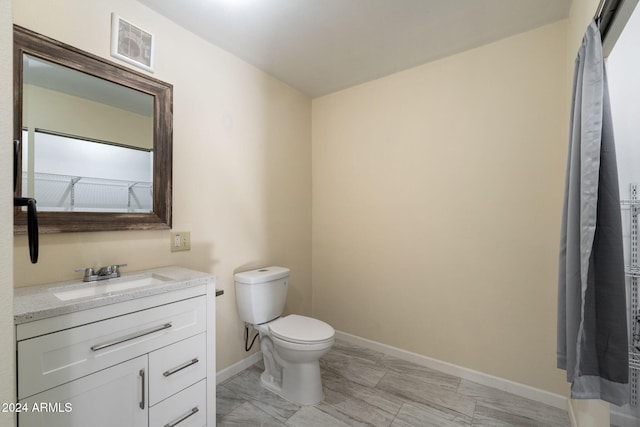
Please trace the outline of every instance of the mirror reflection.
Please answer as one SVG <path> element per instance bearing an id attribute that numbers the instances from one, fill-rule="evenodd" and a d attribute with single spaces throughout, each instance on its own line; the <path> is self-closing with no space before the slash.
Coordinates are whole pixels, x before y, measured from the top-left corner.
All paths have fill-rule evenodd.
<path id="1" fill-rule="evenodd" d="M 39 211 L 112 212 L 153 212 L 153 163 L 154 99 L 151 95 L 26 54 L 23 57 L 22 196 L 37 198 Z"/>

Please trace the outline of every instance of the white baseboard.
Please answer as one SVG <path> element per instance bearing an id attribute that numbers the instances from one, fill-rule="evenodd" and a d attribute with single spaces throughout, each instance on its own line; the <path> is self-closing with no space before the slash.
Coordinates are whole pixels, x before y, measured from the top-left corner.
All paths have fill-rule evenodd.
<path id="1" fill-rule="evenodd" d="M 452 375 L 487 386 L 511 393 L 515 395 L 536 401 L 564 410 L 568 410 L 571 418 L 570 404 L 567 397 L 491 375 L 408 351 L 339 331 L 336 331 L 336 338 L 345 340 L 357 345 L 384 353 L 385 354 Z"/>
<path id="2" fill-rule="evenodd" d="M 571 400 L 572 399 L 567 399 L 567 409 L 570 421 L 571 427 L 578 427 L 577 417 L 576 417 Z"/>
<path id="3" fill-rule="evenodd" d="M 217 372 L 216 375 L 216 384 L 219 384 L 248 368 L 262 359 L 262 354 L 260 350 L 234 364 Z"/>

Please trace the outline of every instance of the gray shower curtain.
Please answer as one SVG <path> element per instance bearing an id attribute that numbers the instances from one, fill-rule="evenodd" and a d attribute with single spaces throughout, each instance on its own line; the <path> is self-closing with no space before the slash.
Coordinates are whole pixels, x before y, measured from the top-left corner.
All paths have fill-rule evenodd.
<path id="1" fill-rule="evenodd" d="M 620 406 L 628 401 L 628 345 L 623 247 L 617 169 L 607 82 L 600 32 L 595 20 L 588 27 L 575 62 L 574 81 L 560 251 L 558 294 L 558 367 L 565 370 L 571 386 L 571 397 L 578 399 L 602 399 Z"/>

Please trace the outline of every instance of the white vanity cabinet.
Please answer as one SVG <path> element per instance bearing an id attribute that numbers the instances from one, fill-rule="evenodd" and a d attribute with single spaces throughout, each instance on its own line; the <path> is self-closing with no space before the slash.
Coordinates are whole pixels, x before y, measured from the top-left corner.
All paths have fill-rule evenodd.
<path id="1" fill-rule="evenodd" d="M 213 279 L 210 283 L 24 323 L 17 325 L 17 391 L 19 404 L 18 427 L 130 426 L 135 427 L 189 427 L 215 425 L 215 354 L 215 292 Z"/>

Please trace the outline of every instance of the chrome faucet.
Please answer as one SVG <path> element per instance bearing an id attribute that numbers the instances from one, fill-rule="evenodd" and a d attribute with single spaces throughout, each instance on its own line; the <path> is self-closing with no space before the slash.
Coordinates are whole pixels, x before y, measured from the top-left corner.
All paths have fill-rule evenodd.
<path id="1" fill-rule="evenodd" d="M 89 282 L 103 280 L 120 277 L 121 275 L 119 268 L 127 266 L 127 264 L 115 264 L 102 267 L 98 269 L 97 274 L 93 267 L 79 268 L 75 269 L 76 272 L 84 272 L 83 282 Z"/>

